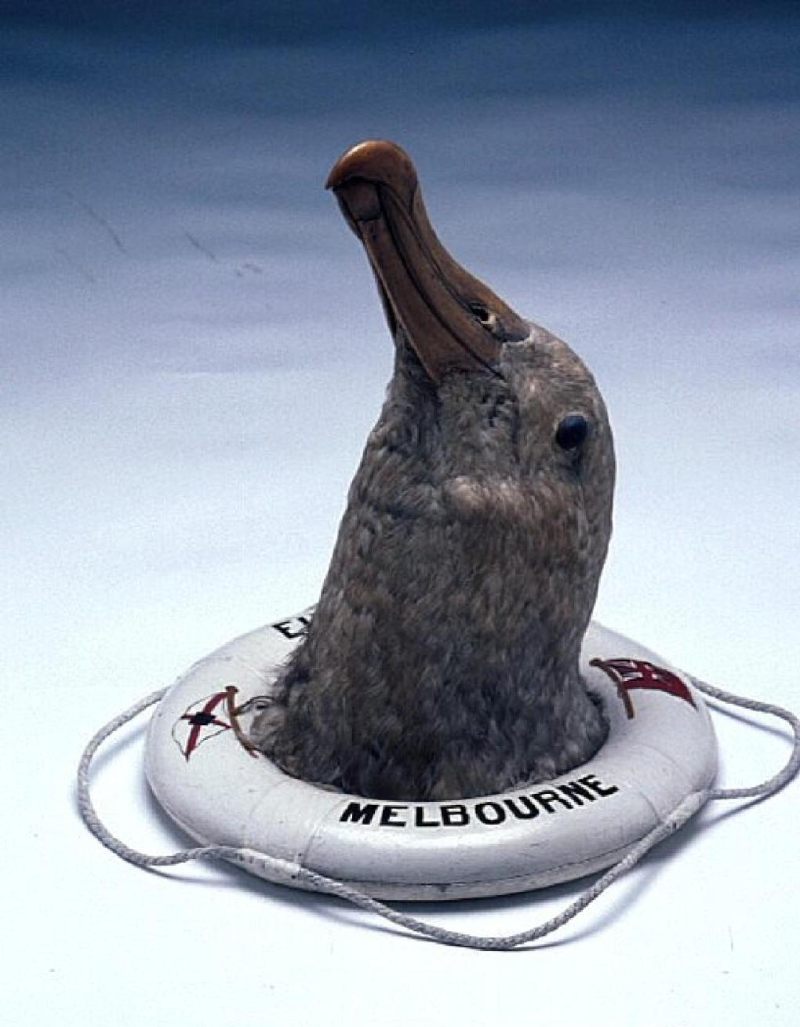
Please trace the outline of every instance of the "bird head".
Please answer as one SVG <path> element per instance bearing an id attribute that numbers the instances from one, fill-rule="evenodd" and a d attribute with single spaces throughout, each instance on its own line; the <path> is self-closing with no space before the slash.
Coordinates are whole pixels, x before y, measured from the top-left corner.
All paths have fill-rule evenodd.
<path id="1" fill-rule="evenodd" d="M 384 406 L 357 470 L 314 618 L 278 682 L 273 702 L 254 725 L 254 742 L 288 773 L 367 796 L 429 798 L 486 794 L 526 781 L 545 779 L 586 761 L 603 742 L 607 726 L 580 678 L 579 657 L 609 539 L 614 471 L 613 444 L 603 401 L 590 373 L 565 343 L 525 319 L 451 257 L 430 226 L 412 161 L 400 146 L 376 140 L 355 146 L 336 163 L 328 180 L 351 227 L 367 251 L 396 348 L 395 370 Z"/>
<path id="2" fill-rule="evenodd" d="M 374 483 L 383 491 L 394 478 L 398 511 L 408 493 L 408 512 L 481 527 L 477 547 L 491 562 L 503 548 L 521 576 L 535 585 L 542 617 L 559 614 L 575 645 L 580 641 L 589 618 L 610 536 L 614 467 L 613 442 L 604 403 L 591 373 L 566 343 L 524 318 L 456 261 L 439 240 L 428 218 L 414 165 L 407 153 L 393 142 L 365 141 L 347 151 L 335 164 L 326 183 L 334 192 L 345 218 L 367 252 L 397 351 L 396 369 L 386 408 L 368 446 Z M 475 585 L 487 563 L 474 553 Z M 368 474 L 361 476 L 362 491 L 370 493 Z M 489 618 L 493 623 L 503 612 L 494 610 Z"/>

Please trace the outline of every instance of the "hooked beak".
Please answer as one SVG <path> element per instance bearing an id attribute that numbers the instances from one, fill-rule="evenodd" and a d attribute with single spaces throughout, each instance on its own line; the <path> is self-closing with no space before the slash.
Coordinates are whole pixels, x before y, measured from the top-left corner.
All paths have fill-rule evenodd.
<path id="1" fill-rule="evenodd" d="M 430 378 L 437 383 L 450 370 L 495 370 L 504 342 L 526 338 L 530 327 L 484 284 L 470 274 L 450 256 L 438 239 L 428 219 L 419 188 L 416 172 L 410 157 L 395 143 L 380 140 L 363 142 L 349 150 L 335 163 L 326 184 L 336 195 L 345 218 L 363 244 L 376 277 L 392 335 L 400 325 Z"/>

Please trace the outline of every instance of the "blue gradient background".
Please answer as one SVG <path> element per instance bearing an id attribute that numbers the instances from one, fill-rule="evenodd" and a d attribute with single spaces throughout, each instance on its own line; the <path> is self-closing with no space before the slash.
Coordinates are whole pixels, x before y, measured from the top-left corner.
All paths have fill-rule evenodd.
<path id="1" fill-rule="evenodd" d="M 101 1022 L 113 1004 L 116 1023 L 323 1022 L 483 1024 L 531 1019 L 529 980 L 537 976 L 536 1015 L 549 1024 L 791 1023 L 798 1007 L 797 790 L 703 833 L 691 828 L 658 852 L 562 945 L 507 958 L 425 948 L 361 926 L 334 901 L 284 893 L 215 867 L 181 873 L 194 883 L 166 885 L 107 858 L 79 828 L 69 804 L 71 771 L 83 739 L 98 723 L 232 635 L 302 607 L 316 598 L 353 469 L 391 373 L 391 348 L 365 259 L 321 185 L 336 155 L 363 137 L 394 137 L 416 157 L 432 218 L 451 251 L 519 310 L 566 338 L 598 374 L 615 426 L 620 469 L 615 535 L 596 616 L 719 685 L 797 706 L 796 618 L 800 610 L 798 270 L 800 147 L 800 22 L 797 5 L 680 3 L 244 3 L 211 4 L 5 4 L 0 7 L 0 276 L 2 280 L 2 647 L 7 693 L 22 719 L 5 721 L 15 800 L 10 834 L 23 842 L 1 856 L 17 943 L 0 973 L 12 972 L 15 1024 L 39 1024 L 43 1000 L 65 1024 Z M 98 776 L 98 800 L 114 826 L 143 847 L 166 850 L 179 842 L 152 807 L 140 780 L 141 731 Z M 568 886 L 551 893 L 433 911 L 443 924 L 500 934 L 545 917 L 577 892 Z M 772 771 L 787 748 L 774 736 L 719 717 L 725 781 L 751 781 Z M 218 973 L 237 985 L 195 990 Z"/>

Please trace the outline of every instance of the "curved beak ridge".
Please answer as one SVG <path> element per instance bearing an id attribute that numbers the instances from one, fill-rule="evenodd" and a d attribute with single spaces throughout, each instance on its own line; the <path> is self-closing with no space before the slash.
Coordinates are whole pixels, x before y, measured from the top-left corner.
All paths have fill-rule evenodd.
<path id="1" fill-rule="evenodd" d="M 392 334 L 401 327 L 430 378 L 437 383 L 451 370 L 495 371 L 504 342 L 527 337 L 529 325 L 487 287 L 456 262 L 437 238 L 425 210 L 414 165 L 407 153 L 394 143 L 381 140 L 364 141 L 346 152 L 334 165 L 326 184 L 336 195 L 345 218 L 363 244 L 377 280 Z"/>

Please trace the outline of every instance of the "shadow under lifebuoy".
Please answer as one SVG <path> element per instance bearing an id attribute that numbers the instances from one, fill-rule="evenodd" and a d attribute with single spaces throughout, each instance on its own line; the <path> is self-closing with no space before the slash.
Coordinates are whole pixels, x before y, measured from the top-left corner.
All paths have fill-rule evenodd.
<path id="1" fill-rule="evenodd" d="M 327 920 L 385 934 L 412 937 L 406 928 L 371 916 L 342 898 L 325 893 L 293 889 L 267 881 L 223 860 L 215 860 L 215 873 L 191 873 L 189 866 L 181 864 L 178 875 L 175 867 L 145 868 L 161 876 L 172 877 L 188 885 L 243 889 L 253 895 L 291 907 L 310 910 Z M 624 911 L 637 903 L 657 881 L 661 862 L 670 859 L 688 848 L 705 825 L 701 814 L 656 847 L 624 878 L 617 882 L 613 891 L 603 895 L 602 900 L 581 923 L 565 925 L 561 936 L 540 938 L 508 951 L 527 951 L 533 948 L 558 947 L 591 937 L 612 926 Z M 438 927 L 466 933 L 461 920 L 465 913 L 483 920 L 486 915 L 515 913 L 537 915 L 543 923 L 557 914 L 553 908 L 553 901 L 565 908 L 574 902 L 602 876 L 601 872 L 541 890 L 473 899 L 416 902 L 395 900 L 389 903 L 393 909 L 424 921 L 434 918 Z M 187 839 L 161 808 L 143 779 L 141 799 L 148 812 L 179 845 L 186 845 Z M 437 941 L 427 936 L 417 934 L 415 940 Z M 458 926 L 447 923 L 454 916 L 459 918 Z M 473 929 L 476 934 L 481 929 L 477 923 Z"/>

